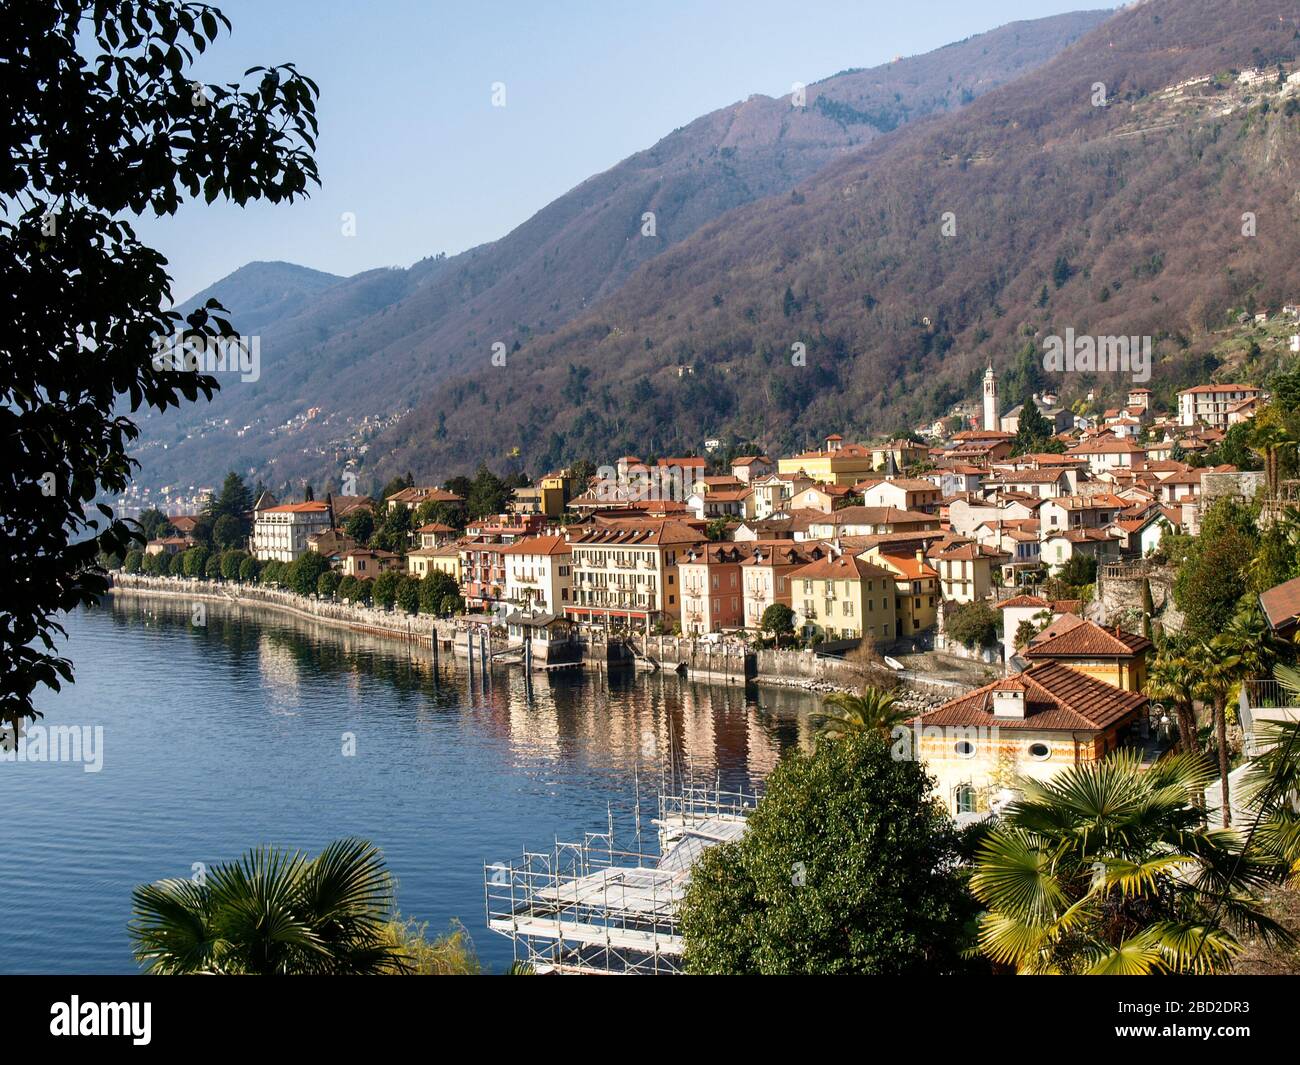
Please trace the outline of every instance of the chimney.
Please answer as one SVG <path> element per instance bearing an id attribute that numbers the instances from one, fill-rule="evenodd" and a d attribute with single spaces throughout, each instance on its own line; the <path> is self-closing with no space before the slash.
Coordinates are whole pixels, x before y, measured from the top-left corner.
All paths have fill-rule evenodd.
<path id="1" fill-rule="evenodd" d="M 1024 719 L 1026 715 L 1025 690 L 1024 684 L 1014 677 L 999 682 L 992 692 L 992 707 L 994 717 Z"/>

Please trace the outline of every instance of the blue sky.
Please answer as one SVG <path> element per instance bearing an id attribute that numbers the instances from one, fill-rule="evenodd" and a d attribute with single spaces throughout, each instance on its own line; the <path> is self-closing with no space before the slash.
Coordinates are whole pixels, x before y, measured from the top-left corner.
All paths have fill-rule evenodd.
<path id="1" fill-rule="evenodd" d="M 229 81 L 253 65 L 292 61 L 321 85 L 319 163 L 323 184 L 307 202 L 291 206 L 191 205 L 170 220 L 141 220 L 138 233 L 170 259 L 178 302 L 249 261 L 281 259 L 340 274 L 411 262 L 441 251 L 452 254 L 501 236 L 568 189 L 702 114 L 757 92 L 777 96 L 850 67 L 866 67 L 926 51 L 1015 20 L 1104 5 L 1070 0 L 913 0 L 909 3 L 839 0 L 664 0 L 656 4 L 562 0 L 544 4 L 498 0 L 453 4 L 399 0 L 216 0 L 234 27 L 195 70 L 204 81 Z M 356 215 L 356 236 L 342 236 L 340 215 Z M 494 82 L 505 83 L 506 107 L 491 106 Z"/>

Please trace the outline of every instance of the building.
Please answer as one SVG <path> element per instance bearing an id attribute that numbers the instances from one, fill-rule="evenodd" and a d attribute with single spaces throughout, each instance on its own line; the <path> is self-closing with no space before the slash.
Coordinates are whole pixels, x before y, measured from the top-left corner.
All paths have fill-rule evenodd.
<path id="1" fill-rule="evenodd" d="M 356 549 L 345 552 L 341 558 L 341 571 L 344 576 L 351 576 L 360 579 L 368 579 L 376 577 L 383 573 L 399 569 L 402 562 L 401 556 L 391 552 L 374 549 Z"/>
<path id="2" fill-rule="evenodd" d="M 790 575 L 794 570 L 825 557 L 826 551 L 820 544 L 795 543 L 790 541 L 768 542 L 750 542 L 751 554 L 741 563 L 744 603 L 744 627 L 754 631 L 761 629 L 763 616 L 768 607 L 778 603 L 792 607 Z"/>
<path id="3" fill-rule="evenodd" d="M 255 512 L 253 532 L 250 542 L 250 551 L 257 560 L 292 562 L 309 549 L 309 538 L 332 529 L 334 522 L 330 507 L 326 502 L 313 501 L 294 504 L 275 505 Z"/>
<path id="4" fill-rule="evenodd" d="M 865 507 L 892 507 L 898 510 L 933 514 L 938 510 L 942 496 L 940 488 L 932 481 L 913 478 L 896 478 L 878 481 L 862 489 L 863 503 Z"/>
<path id="5" fill-rule="evenodd" d="M 408 573 L 422 579 L 435 571 L 448 574 L 456 583 L 459 588 L 462 583 L 461 545 L 455 542 L 449 542 L 436 547 L 422 547 L 408 552 L 407 557 Z"/>
<path id="6" fill-rule="evenodd" d="M 449 491 L 432 486 L 413 486 L 387 497 L 385 501 L 388 510 L 391 511 L 400 506 L 409 509 L 417 508 L 427 502 L 459 504 L 463 502 L 462 497 Z"/>
<path id="7" fill-rule="evenodd" d="M 1002 565 L 1008 558 L 1006 554 L 990 547 L 970 541 L 956 541 L 947 544 L 930 553 L 930 560 L 939 573 L 941 593 L 944 599 L 962 603 L 984 600 L 990 595 L 994 587 L 993 576 L 996 568 Z"/>
<path id="8" fill-rule="evenodd" d="M 837 433 L 826 438 L 824 451 L 806 451 L 789 458 L 779 458 L 778 463 L 778 472 L 783 475 L 801 474 L 816 482 L 849 487 L 871 474 L 874 470 L 872 450 L 860 444 L 845 444 Z"/>
<path id="9" fill-rule="evenodd" d="M 849 506 L 832 512 L 811 522 L 805 538 L 818 539 L 828 539 L 847 536 L 864 536 L 895 533 L 913 533 L 940 530 L 940 520 L 936 515 L 902 510 L 889 506 Z"/>
<path id="10" fill-rule="evenodd" d="M 1000 429 L 997 384 L 993 368 L 990 364 L 987 368 L 983 380 L 982 412 L 983 416 L 981 426 L 984 431 L 996 431 Z"/>
<path id="11" fill-rule="evenodd" d="M 917 719 L 913 726 L 919 755 L 935 778 L 937 793 L 953 815 L 981 812 L 1014 795 L 1016 782 L 1021 776 L 1045 781 L 1067 767 L 1097 761 L 1127 742 L 1146 712 L 1148 700 L 1141 693 L 1120 689 L 1056 661 L 1047 661 L 998 680 L 948 702 Z"/>
<path id="12" fill-rule="evenodd" d="M 567 616 L 576 620 L 615 622 L 634 627 L 667 626 L 681 619 L 681 599 L 677 565 L 690 548 L 697 548 L 707 542 L 702 533 L 681 521 L 664 520 L 619 523 L 571 530 L 568 537 L 572 560 L 573 603 L 564 609 Z"/>
<path id="13" fill-rule="evenodd" d="M 1095 679 L 1130 692 L 1141 692 L 1147 681 L 1147 657 L 1154 644 L 1146 637 L 1122 631 L 1117 625 L 1114 629 L 1106 629 L 1088 620 L 1084 620 L 1068 630 L 1041 642 L 1036 641 L 1020 653 L 1030 663 L 1058 662 Z"/>
<path id="14" fill-rule="evenodd" d="M 572 564 L 569 543 L 563 536 L 552 535 L 524 539 L 503 547 L 501 551 L 505 568 L 505 599 L 529 615 L 542 613 L 557 615 L 571 602 L 571 574 Z"/>
<path id="15" fill-rule="evenodd" d="M 681 631 L 693 635 L 742 628 L 745 622 L 743 564 L 751 556 L 752 548 L 748 543 L 709 543 L 688 547 L 678 560 L 678 572 L 681 601 Z"/>
<path id="16" fill-rule="evenodd" d="M 832 553 L 822 558 L 790 572 L 792 605 L 807 638 L 819 636 L 828 641 L 857 639 L 868 636 L 880 643 L 888 643 L 893 640 L 896 627 L 894 601 L 895 573 L 846 553 Z"/>
<path id="17" fill-rule="evenodd" d="M 776 464 L 766 456 L 738 456 L 731 463 L 731 475 L 748 486 L 761 478 L 767 477 L 776 472 Z"/>
<path id="18" fill-rule="evenodd" d="M 1190 427 L 1202 423 L 1216 429 L 1225 429 L 1229 426 L 1228 410 L 1243 401 L 1260 395 L 1263 390 L 1255 386 L 1240 384 L 1206 384 L 1178 392 L 1179 408 L 1178 422 L 1181 426 Z"/>
<path id="19" fill-rule="evenodd" d="M 939 607 L 939 573 L 925 559 L 924 552 L 918 548 L 912 556 L 886 553 L 874 548 L 863 557 L 895 574 L 895 638 L 916 637 L 936 626 Z"/>
<path id="20" fill-rule="evenodd" d="M 1067 450 L 1066 455 L 1085 459 L 1090 473 L 1096 476 L 1120 467 L 1130 467 L 1147 460 L 1147 451 L 1130 438 L 1111 435 L 1104 435 L 1080 442 Z"/>

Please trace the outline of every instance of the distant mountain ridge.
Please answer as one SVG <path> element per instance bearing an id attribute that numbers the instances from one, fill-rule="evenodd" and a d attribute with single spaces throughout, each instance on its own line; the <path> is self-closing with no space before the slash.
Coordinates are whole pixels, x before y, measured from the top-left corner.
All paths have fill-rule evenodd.
<path id="1" fill-rule="evenodd" d="M 483 359 L 497 342 L 514 351 L 555 330 L 616 293 L 634 272 L 736 207 L 784 194 L 843 156 L 926 117 L 956 110 L 1046 60 L 1108 16 L 1096 10 L 1013 24 L 933 52 L 868 70 L 847 71 L 807 87 L 807 107 L 793 107 L 790 100 L 757 96 L 702 117 L 564 195 L 500 240 L 456 256 L 425 259 L 408 270 L 378 270 L 344 279 L 272 272 L 274 296 L 259 290 L 259 270 L 289 264 L 250 264 L 205 291 L 223 293 L 237 329 L 262 336 L 263 377 L 257 384 L 226 388 L 212 403 L 144 419 L 142 479 L 157 483 L 212 483 L 231 465 L 275 484 L 332 469 L 371 439 L 372 428 L 357 429 L 357 420 L 367 414 L 383 419 L 445 405 L 439 386 Z M 654 237 L 642 236 L 646 212 L 654 215 Z M 372 448 L 363 461 L 369 467 L 385 460 Z M 321 416 L 304 424 L 303 413 L 317 407 Z"/>
<path id="2" fill-rule="evenodd" d="M 645 265 L 619 291 L 546 337 L 537 337 L 512 356 L 508 372 L 478 367 L 373 441 L 384 470 L 461 466 L 469 456 L 536 471 L 568 458 L 695 451 L 707 437 L 747 441 L 767 450 L 789 451 L 832 430 L 863 437 L 896 433 L 979 393 L 978 376 L 990 361 L 1004 371 L 1006 407 L 1042 378 L 1042 341 L 1071 327 L 1078 335 L 1149 335 L 1157 341 L 1156 390 L 1168 401 L 1176 387 L 1205 380 L 1215 367 L 1205 355 L 1226 309 L 1296 302 L 1300 287 L 1300 86 L 1293 80 L 1300 37 L 1300 9 L 1281 0 L 1150 0 L 1125 9 L 1043 65 L 954 112 L 900 128 L 829 164 L 790 194 L 739 207 Z M 1111 375 L 1049 382 L 1079 395 L 1092 386 L 1107 396 L 1126 386 Z"/>

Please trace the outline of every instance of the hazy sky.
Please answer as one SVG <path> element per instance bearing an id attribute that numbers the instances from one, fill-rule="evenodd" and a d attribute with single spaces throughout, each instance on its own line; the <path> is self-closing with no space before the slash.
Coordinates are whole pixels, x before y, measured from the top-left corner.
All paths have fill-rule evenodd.
<path id="1" fill-rule="evenodd" d="M 318 161 L 323 184 L 308 201 L 292 206 L 192 205 L 166 221 L 141 221 L 138 232 L 170 259 L 178 302 L 251 260 L 285 260 L 340 274 L 411 262 L 443 250 L 449 254 L 498 238 L 562 193 L 698 116 L 756 93 L 783 96 L 795 81 L 810 83 L 847 68 L 873 66 L 895 57 L 918 54 L 1009 22 L 1106 4 L 1061 0 L 666 0 L 651 5 L 628 0 L 436 3 L 424 0 L 216 0 L 234 25 L 195 70 L 204 81 L 230 81 L 248 67 L 291 61 L 320 84 Z M 356 214 L 356 236 L 342 236 L 340 215 Z M 492 85 L 504 83 L 506 107 L 492 106 Z"/>

